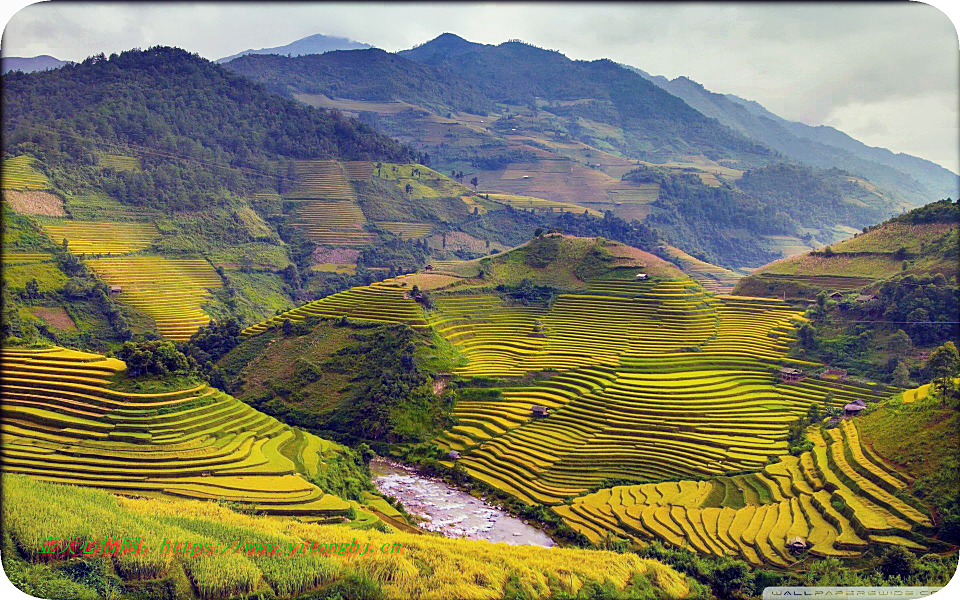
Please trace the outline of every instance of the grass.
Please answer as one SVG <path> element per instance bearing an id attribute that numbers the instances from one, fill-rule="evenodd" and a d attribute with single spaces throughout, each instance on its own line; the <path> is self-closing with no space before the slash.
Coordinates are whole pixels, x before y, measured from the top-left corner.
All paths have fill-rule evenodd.
<path id="1" fill-rule="evenodd" d="M 37 557 L 37 542 L 52 534 L 57 537 L 75 534 L 85 538 L 103 531 L 141 534 L 149 551 L 135 563 L 129 558 L 120 559 L 120 574 L 128 579 L 163 578 L 175 586 L 178 572 L 185 572 L 202 599 L 258 591 L 287 598 L 359 578 L 367 580 L 387 598 L 433 598 L 457 596 L 476 598 L 502 597 L 508 586 L 519 586 L 528 598 L 547 598 L 576 593 L 585 585 L 596 583 L 615 589 L 646 589 L 649 597 L 682 598 L 690 592 L 685 578 L 662 563 L 628 554 L 594 551 L 512 546 L 401 533 L 358 532 L 348 528 L 244 515 L 210 502 L 119 498 L 100 492 L 36 482 L 27 477 L 5 476 L 4 518 L 17 549 L 27 556 Z M 303 540 L 346 548 L 356 539 L 358 547 L 383 548 L 398 542 L 402 553 L 379 552 L 365 556 L 298 553 L 285 558 L 230 553 L 218 556 L 162 557 L 156 552 L 164 539 L 195 540 L 226 548 L 237 537 L 279 544 L 282 553 L 298 547 Z"/>
<path id="2" fill-rule="evenodd" d="M 10 289 L 16 291 L 24 290 L 28 282 L 35 279 L 38 284 L 39 292 L 52 292 L 60 290 L 66 284 L 68 277 L 52 262 L 37 262 L 30 264 L 5 264 L 3 268 L 3 279 Z"/>

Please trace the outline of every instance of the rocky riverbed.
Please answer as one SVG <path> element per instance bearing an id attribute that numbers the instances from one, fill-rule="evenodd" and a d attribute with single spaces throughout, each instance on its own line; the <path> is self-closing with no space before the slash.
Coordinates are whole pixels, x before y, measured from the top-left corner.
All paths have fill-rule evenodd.
<path id="1" fill-rule="evenodd" d="M 428 531 L 438 532 L 445 536 L 521 545 L 553 546 L 554 542 L 545 533 L 500 509 L 451 486 L 442 480 L 421 475 L 412 467 L 377 458 L 370 463 L 375 485 L 382 493 L 398 498 L 408 512 L 422 519 L 421 528 Z"/>

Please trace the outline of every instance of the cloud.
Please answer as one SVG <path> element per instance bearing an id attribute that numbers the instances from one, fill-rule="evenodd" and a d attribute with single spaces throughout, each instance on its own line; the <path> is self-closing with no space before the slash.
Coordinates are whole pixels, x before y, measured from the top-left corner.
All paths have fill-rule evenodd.
<path id="1" fill-rule="evenodd" d="M 126 3 L 122 4 L 46 3 L 32 5 L 17 13 L 4 31 L 4 55 L 48 54 L 77 61 L 91 54 L 159 44 L 175 45 L 214 59 L 250 48 L 279 46 L 317 32 L 347 37 L 392 51 L 408 48 L 450 31 L 473 41 L 495 44 L 514 37 L 584 60 L 608 58 L 672 78 L 685 75 L 718 93 L 730 93 L 755 100 L 781 116 L 811 124 L 831 124 L 874 145 L 883 145 L 929 158 L 956 170 L 960 161 L 956 128 L 960 65 L 956 28 L 937 8 L 915 3 L 678 4 L 368 3 L 236 3 Z"/>

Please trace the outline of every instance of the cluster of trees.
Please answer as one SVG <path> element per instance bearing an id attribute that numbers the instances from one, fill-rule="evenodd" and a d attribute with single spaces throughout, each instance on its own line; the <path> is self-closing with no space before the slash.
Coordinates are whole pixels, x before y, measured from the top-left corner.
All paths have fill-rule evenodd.
<path id="1" fill-rule="evenodd" d="M 512 286 L 501 284 L 496 288 L 499 293 L 516 302 L 525 306 L 532 305 L 549 305 L 555 296 L 556 290 L 548 286 L 535 285 L 529 279 L 525 278 L 517 285 Z"/>
<path id="2" fill-rule="evenodd" d="M 171 375 L 191 375 L 197 372 L 197 362 L 184 354 L 174 342 L 165 340 L 146 340 L 136 342 L 130 341 L 126 342 L 113 353 L 117 358 L 126 362 L 128 369 L 128 374 L 133 377 L 138 377 L 146 375 L 161 377 Z"/>

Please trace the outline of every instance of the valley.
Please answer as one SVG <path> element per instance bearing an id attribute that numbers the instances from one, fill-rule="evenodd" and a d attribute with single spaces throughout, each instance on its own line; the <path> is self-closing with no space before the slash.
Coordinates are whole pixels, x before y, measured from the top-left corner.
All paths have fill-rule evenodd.
<path id="1" fill-rule="evenodd" d="M 3 569 L 18 588 L 39 597 L 185 600 L 592 599 L 754 600 L 769 586 L 943 586 L 952 577 L 960 544 L 958 290 L 958 203 L 947 196 L 958 176 L 917 157 L 867 146 L 831 128 L 806 128 L 737 96 L 714 94 L 686 77 L 670 80 L 607 59 L 579 60 L 517 40 L 485 45 L 448 33 L 406 50 L 388 52 L 362 42 L 321 35 L 210 60 L 182 49 L 158 45 L 3 77 L 0 469 L 3 478 Z M 134 536 L 154 550 L 173 537 L 219 548 L 242 539 L 287 547 L 307 540 L 403 547 L 403 552 L 125 554 L 74 557 L 51 540 L 95 541 Z"/>

